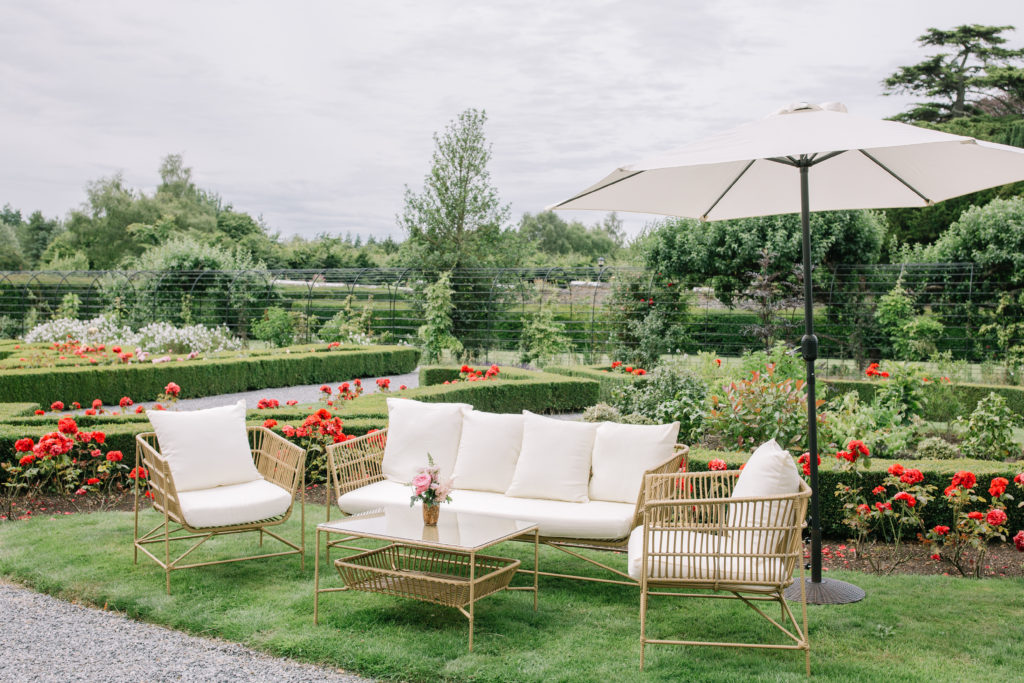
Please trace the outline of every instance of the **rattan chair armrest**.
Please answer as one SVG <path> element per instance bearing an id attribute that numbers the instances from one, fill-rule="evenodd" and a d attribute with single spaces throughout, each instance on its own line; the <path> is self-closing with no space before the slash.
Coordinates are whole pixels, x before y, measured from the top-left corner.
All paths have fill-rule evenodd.
<path id="1" fill-rule="evenodd" d="M 157 441 L 155 432 L 145 432 L 136 435 L 136 467 L 144 467 L 147 471 L 146 479 L 153 497 L 153 503 L 159 509 L 169 510 L 173 514 L 180 515 L 177 492 L 167 459 L 156 448 Z M 141 479 L 136 479 L 138 485 L 142 484 Z"/>
<path id="2" fill-rule="evenodd" d="M 643 514 L 645 503 L 646 480 L 649 475 L 674 474 L 686 468 L 689 446 L 682 444 L 675 444 L 673 456 L 661 464 L 646 471 L 643 476 L 634 513 L 632 528 L 639 526 L 643 523 Z"/>
<path id="3" fill-rule="evenodd" d="M 258 471 L 266 480 L 278 485 L 294 494 L 300 484 L 305 466 L 305 450 L 277 433 L 261 426 L 247 428 L 254 439 L 253 459 Z"/>
<path id="4" fill-rule="evenodd" d="M 342 442 L 330 445 L 327 449 L 328 459 L 327 464 L 329 477 L 338 496 L 367 485 L 383 480 L 381 465 L 384 453 L 387 429 L 384 429 Z"/>

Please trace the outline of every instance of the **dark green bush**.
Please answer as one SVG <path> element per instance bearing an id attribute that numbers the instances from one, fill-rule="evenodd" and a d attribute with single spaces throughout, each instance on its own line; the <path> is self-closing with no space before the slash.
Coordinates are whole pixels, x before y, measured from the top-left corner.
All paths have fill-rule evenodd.
<path id="1" fill-rule="evenodd" d="M 991 392 L 995 392 L 1005 398 L 1010 409 L 1018 414 L 1024 414 L 1024 387 L 959 383 L 951 386 L 957 401 L 925 401 L 922 416 L 925 420 L 949 422 L 957 417 L 957 405 L 964 406 L 971 411 L 977 403 Z M 862 401 L 870 403 L 881 385 L 881 381 L 849 380 L 838 380 L 828 379 L 823 382 L 830 390 L 841 394 L 852 390 L 858 392 Z"/>
<path id="2" fill-rule="evenodd" d="M 409 372 L 416 367 L 420 353 L 412 347 L 371 346 L 349 351 L 291 353 L 281 352 L 269 355 L 176 362 L 93 367 L 74 367 L 10 370 L 0 374 L 0 397 L 6 402 L 35 402 L 47 406 L 58 400 L 70 404 L 73 400 L 85 404 L 98 397 L 106 404 L 115 404 L 124 395 L 139 400 L 149 400 L 160 394 L 168 382 L 174 381 L 182 387 L 181 398 L 214 395 L 274 387 L 310 384 L 330 379 L 387 375 Z"/>

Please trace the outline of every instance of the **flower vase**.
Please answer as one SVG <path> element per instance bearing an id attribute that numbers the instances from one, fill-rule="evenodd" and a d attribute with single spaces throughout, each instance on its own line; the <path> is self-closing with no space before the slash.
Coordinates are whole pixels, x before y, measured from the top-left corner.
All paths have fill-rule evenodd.
<path id="1" fill-rule="evenodd" d="M 423 504 L 422 509 L 423 518 L 425 526 L 436 526 L 438 521 L 440 506 L 436 505 L 431 505 Z"/>

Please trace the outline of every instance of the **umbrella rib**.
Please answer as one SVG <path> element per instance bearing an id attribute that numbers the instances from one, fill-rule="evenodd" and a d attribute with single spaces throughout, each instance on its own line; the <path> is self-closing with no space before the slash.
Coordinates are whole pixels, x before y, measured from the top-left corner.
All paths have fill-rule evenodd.
<path id="1" fill-rule="evenodd" d="M 928 204 L 929 206 L 935 203 L 919 191 L 909 183 L 869 153 L 863 149 L 857 151 L 859 151 L 865 156 L 918 196 Z"/>
<path id="2" fill-rule="evenodd" d="M 756 161 L 755 159 L 748 162 L 744 168 L 739 173 L 725 189 L 705 212 L 700 217 L 701 221 L 706 221 L 707 217 L 710 213 L 724 197 L 735 185 Z"/>
<path id="3" fill-rule="evenodd" d="M 554 208 L 559 208 L 565 205 L 589 195 L 631 178 L 643 172 L 644 171 L 636 171 L 624 177 L 618 179 L 600 187 L 581 193 L 554 206 Z"/>

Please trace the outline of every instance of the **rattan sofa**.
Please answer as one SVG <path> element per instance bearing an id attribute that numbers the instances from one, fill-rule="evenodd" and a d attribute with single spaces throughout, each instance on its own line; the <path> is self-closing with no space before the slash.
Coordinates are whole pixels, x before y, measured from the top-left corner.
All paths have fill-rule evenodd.
<path id="1" fill-rule="evenodd" d="M 638 476 L 636 501 L 632 503 L 597 500 L 582 503 L 509 496 L 502 493 L 458 488 L 458 478 L 450 503 L 441 510 L 473 512 L 538 522 L 542 542 L 614 574 L 614 578 L 602 578 L 541 572 L 542 575 L 632 585 L 638 585 L 640 581 L 626 573 L 578 553 L 577 549 L 625 551 L 632 530 L 643 524 L 644 494 L 642 483 L 645 474 L 670 474 L 685 469 L 688 447 L 677 443 L 667 459 Z M 410 496 L 409 484 L 387 479 L 381 468 L 389 431 L 383 430 L 328 447 L 328 500 L 334 500 L 343 514 L 354 514 L 389 505 L 408 505 Z M 328 505 L 327 515 L 330 519 L 332 505 Z"/>

